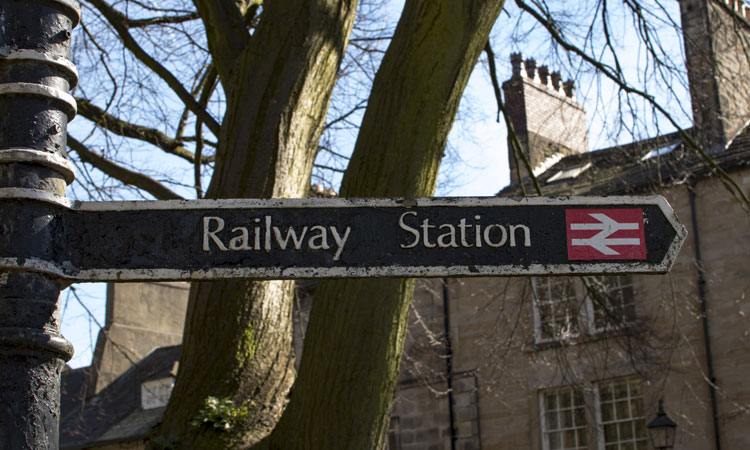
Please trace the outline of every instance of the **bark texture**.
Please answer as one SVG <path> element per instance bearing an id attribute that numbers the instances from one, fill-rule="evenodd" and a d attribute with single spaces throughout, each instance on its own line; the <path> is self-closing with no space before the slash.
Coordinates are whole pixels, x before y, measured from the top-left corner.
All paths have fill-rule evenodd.
<path id="1" fill-rule="evenodd" d="M 395 35 L 378 72 L 354 152 L 342 184 L 341 196 L 352 197 L 428 196 L 434 193 L 439 165 L 461 96 L 472 70 L 503 4 L 503 0 L 407 0 Z M 259 447 L 274 449 L 370 449 L 383 448 L 403 345 L 406 325 L 414 283 L 407 279 L 354 279 L 322 282 L 317 288 L 307 332 L 298 380 L 289 405 L 277 427 Z"/>
<path id="2" fill-rule="evenodd" d="M 351 29 L 356 8 L 356 0 L 276 0 L 266 5 L 259 25 L 251 37 L 246 29 L 239 9 L 233 0 L 196 0 L 196 5 L 206 26 L 210 47 L 227 96 L 227 111 L 221 127 L 215 171 L 207 194 L 208 198 L 242 198 L 301 197 L 309 190 L 311 170 L 337 71 Z M 288 393 L 294 379 L 291 324 L 293 281 L 252 282 L 238 281 L 219 281 L 192 284 L 179 371 L 163 424 L 155 431 L 151 446 L 170 445 L 180 448 L 221 448 L 252 444 L 270 431 L 286 405 Z M 197 426 L 190 425 L 191 420 L 205 415 L 204 400 L 209 397 L 231 398 L 237 411 L 247 411 L 247 416 L 233 422 L 229 430 L 222 430 L 209 421 Z"/>

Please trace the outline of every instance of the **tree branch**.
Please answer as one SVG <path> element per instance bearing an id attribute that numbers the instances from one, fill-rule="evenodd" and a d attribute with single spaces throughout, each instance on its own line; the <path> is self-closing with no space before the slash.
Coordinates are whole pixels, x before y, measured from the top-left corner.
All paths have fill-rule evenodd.
<path id="1" fill-rule="evenodd" d="M 324 129 L 328 129 L 333 128 L 333 126 L 341 122 L 345 121 L 354 114 L 359 111 L 365 110 L 367 103 L 367 99 L 361 100 L 353 107 L 348 111 L 328 122 L 324 125 Z"/>
<path id="2" fill-rule="evenodd" d="M 320 169 L 326 170 L 339 173 L 345 173 L 345 169 L 341 169 L 326 165 L 318 164 L 314 164 L 313 167 Z"/>
<path id="3" fill-rule="evenodd" d="M 196 160 L 195 155 L 182 145 L 182 141 L 171 138 L 158 130 L 124 121 L 106 112 L 86 99 L 80 98 L 75 98 L 78 105 L 78 113 L 82 116 L 90 120 L 103 128 L 123 137 L 134 138 L 147 142 L 158 147 L 165 152 L 182 158 L 194 164 Z M 201 164 L 214 161 L 214 156 L 206 157 L 200 157 Z"/>
<path id="4" fill-rule="evenodd" d="M 203 198 L 203 192 L 201 178 L 201 167 L 202 153 L 204 145 L 202 125 L 203 127 L 203 122 L 198 118 L 195 124 L 196 147 L 194 167 L 194 184 L 197 198 Z M 200 85 L 202 90 L 200 95 L 199 102 L 201 105 L 205 106 L 210 98 L 217 83 L 218 73 L 215 65 L 212 63 L 205 73 Z"/>
<path id="5" fill-rule="evenodd" d="M 67 139 L 68 146 L 77 153 L 81 160 L 90 164 L 104 173 L 128 185 L 132 185 L 142 190 L 147 192 L 159 200 L 181 199 L 183 198 L 159 182 L 148 176 L 121 166 L 90 150 L 83 144 L 68 134 Z"/>
<path id="6" fill-rule="evenodd" d="M 511 145 L 511 150 L 516 163 L 517 177 L 524 196 L 527 195 L 525 187 L 518 163 L 518 157 L 520 157 L 526 169 L 538 195 L 542 196 L 542 191 L 529 160 L 521 145 L 511 120 L 506 111 L 502 97 L 498 80 L 494 52 L 488 39 L 484 51 L 488 58 L 488 66 L 498 109 L 498 115 L 501 113 L 506 124 L 508 135 L 508 140 Z"/>
<path id="7" fill-rule="evenodd" d="M 199 104 L 195 99 L 184 87 L 177 78 L 162 65 L 145 51 L 135 40 L 128 30 L 126 23 L 121 20 L 122 14 L 117 11 L 108 4 L 102 0 L 86 0 L 100 11 L 117 33 L 124 45 L 133 55 L 161 78 L 175 93 L 180 99 L 196 116 L 201 118 L 214 135 L 218 136 L 220 127 L 219 123 L 203 108 Z"/>
<path id="8" fill-rule="evenodd" d="M 126 23 L 128 28 L 142 28 L 154 25 L 169 24 L 176 24 L 191 21 L 200 18 L 198 12 L 195 12 L 178 16 L 168 16 L 154 17 L 142 19 L 131 19 L 124 15 L 118 12 L 121 16 L 121 20 Z"/>
<path id="9" fill-rule="evenodd" d="M 222 80 L 229 80 L 232 69 L 238 57 L 249 43 L 250 38 L 243 13 L 234 0 L 193 0 L 205 26 L 207 38 L 213 59 Z M 258 0 L 251 3 L 246 12 L 254 15 L 262 1 Z M 229 86 L 224 87 L 228 90 Z"/>

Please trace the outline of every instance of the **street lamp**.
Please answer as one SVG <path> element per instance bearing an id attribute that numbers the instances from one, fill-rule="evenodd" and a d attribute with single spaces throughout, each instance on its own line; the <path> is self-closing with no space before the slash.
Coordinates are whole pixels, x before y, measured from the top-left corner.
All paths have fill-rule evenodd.
<path id="1" fill-rule="evenodd" d="M 668 417 L 663 408 L 663 400 L 659 400 L 659 408 L 656 416 L 651 422 L 647 424 L 648 431 L 654 450 L 662 450 L 673 449 L 677 425 L 677 424 Z"/>

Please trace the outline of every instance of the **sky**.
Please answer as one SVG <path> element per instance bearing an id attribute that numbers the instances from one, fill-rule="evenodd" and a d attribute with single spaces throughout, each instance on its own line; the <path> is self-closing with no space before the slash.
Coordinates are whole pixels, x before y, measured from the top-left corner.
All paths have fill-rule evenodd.
<path id="1" fill-rule="evenodd" d="M 492 196 L 509 183 L 509 174 L 504 125 L 496 122 L 496 104 L 485 65 L 478 63 L 469 81 L 459 113 L 459 119 L 452 131 L 449 141 L 452 157 L 452 164 L 442 166 L 437 196 Z M 74 368 L 89 365 L 100 326 L 104 325 L 106 285 L 102 283 L 78 283 L 61 293 L 62 335 L 74 344 L 75 354 L 69 365 Z M 603 129 L 608 117 L 608 103 L 601 100 L 609 94 L 596 95 L 607 89 L 593 82 L 585 84 L 579 82 L 577 95 L 587 108 L 590 129 Z M 495 46 L 500 81 L 507 79 L 510 74 L 509 52 L 522 50 L 537 58 L 539 64 L 546 64 L 543 56 L 544 46 L 528 37 L 515 46 Z M 642 55 L 635 51 L 629 51 L 625 63 L 637 68 Z M 594 149 L 611 144 L 590 133 L 589 137 Z M 400 9 L 400 2 L 393 2 L 390 14 L 397 18 Z M 552 66 L 551 70 L 562 69 L 564 78 L 570 76 L 574 68 L 557 67 Z M 680 42 L 673 41 L 665 44 L 681 46 Z M 623 35 L 622 45 L 627 45 L 628 39 Z M 495 39 L 499 45 L 506 41 Z"/>

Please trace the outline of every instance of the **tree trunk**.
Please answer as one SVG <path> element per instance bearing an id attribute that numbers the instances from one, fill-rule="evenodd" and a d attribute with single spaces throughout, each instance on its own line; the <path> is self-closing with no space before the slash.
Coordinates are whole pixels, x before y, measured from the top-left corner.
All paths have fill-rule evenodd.
<path id="1" fill-rule="evenodd" d="M 208 198 L 240 198 L 303 197 L 308 193 L 311 170 L 337 71 L 353 22 L 357 0 L 276 0 L 265 5 L 261 23 L 245 46 L 242 41 L 249 36 L 230 36 L 238 27 L 221 27 L 222 22 L 239 23 L 227 11 L 237 13 L 228 2 L 207 0 L 196 3 L 207 26 L 209 41 L 227 96 L 227 111 L 221 127 L 215 172 L 207 194 Z M 193 284 L 191 289 L 178 377 L 163 422 L 155 431 L 151 446 L 175 445 L 180 448 L 226 448 L 242 442 L 248 445 L 260 439 L 271 430 L 286 404 L 288 393 L 294 379 L 291 320 L 293 285 L 292 281 L 219 281 Z M 232 400 L 230 409 L 239 415 L 226 422 L 228 428 L 208 414 L 204 402 L 209 397 Z M 215 51 L 220 47 L 241 49 L 239 56 Z"/>
<path id="2" fill-rule="evenodd" d="M 464 87 L 503 4 L 503 0 L 407 0 L 395 35 L 378 72 L 351 162 L 342 183 L 341 195 L 349 197 L 429 196 L 433 194 L 439 165 Z M 273 449 L 375 449 L 383 446 L 397 378 L 409 308 L 414 284 L 412 279 L 353 279 L 323 282 L 317 288 L 307 332 L 299 375 L 289 406 L 273 433 L 258 446 Z"/>

